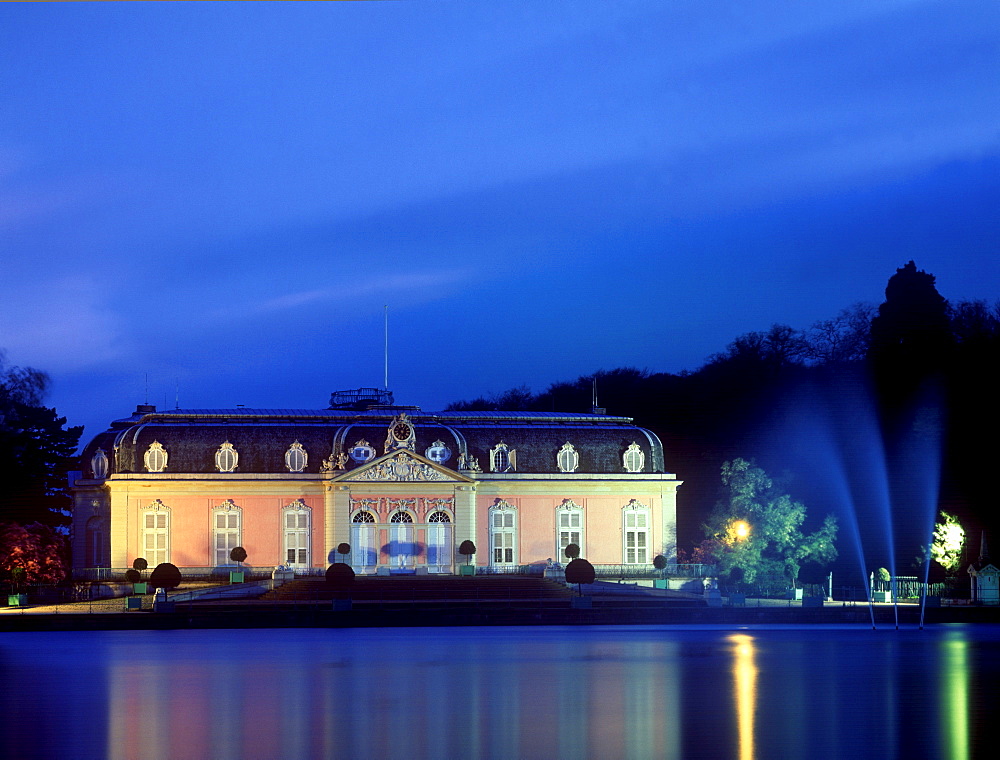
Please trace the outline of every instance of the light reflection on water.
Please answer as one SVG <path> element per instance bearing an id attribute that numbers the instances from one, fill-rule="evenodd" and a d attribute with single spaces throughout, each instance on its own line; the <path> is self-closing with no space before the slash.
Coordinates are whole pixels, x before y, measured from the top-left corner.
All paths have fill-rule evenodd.
<path id="1" fill-rule="evenodd" d="M 193 631 L 0 634 L 0 712 L 8 729 L 0 733 L 0 757 L 301 758 L 343 756 L 374 758 L 602 758 L 937 757 L 966 760 L 983 744 L 985 723 L 997 714 L 1000 671 L 1000 626 L 934 626 L 921 631 L 838 627 L 717 629 L 672 627 L 591 627 Z"/>

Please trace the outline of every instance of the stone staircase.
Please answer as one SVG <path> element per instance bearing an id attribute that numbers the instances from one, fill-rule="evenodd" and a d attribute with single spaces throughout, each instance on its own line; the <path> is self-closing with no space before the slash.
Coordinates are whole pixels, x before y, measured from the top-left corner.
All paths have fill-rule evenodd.
<path id="1" fill-rule="evenodd" d="M 466 602 L 491 602 L 495 603 L 568 600 L 574 593 L 566 586 L 551 580 L 537 577 L 499 575 L 469 577 L 445 576 L 358 576 L 349 589 L 333 589 L 327 586 L 325 579 L 305 578 L 286 583 L 260 597 L 261 602 L 304 601 L 325 601 L 348 596 L 355 602 L 424 602 L 443 603 Z"/>

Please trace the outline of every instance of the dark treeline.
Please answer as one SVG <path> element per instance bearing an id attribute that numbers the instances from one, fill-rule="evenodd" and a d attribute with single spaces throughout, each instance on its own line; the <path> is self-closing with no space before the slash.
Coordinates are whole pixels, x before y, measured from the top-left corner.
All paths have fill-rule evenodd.
<path id="1" fill-rule="evenodd" d="M 856 304 L 806 330 L 780 325 L 739 336 L 696 371 L 671 374 L 624 367 L 556 383 L 537 395 L 525 387 L 450 405 L 453 410 L 522 410 L 584 412 L 592 409 L 595 380 L 598 405 L 612 415 L 626 415 L 656 432 L 664 443 L 668 468 L 684 481 L 678 500 L 679 548 L 688 550 L 704 538 L 703 526 L 718 498 L 722 463 L 737 457 L 755 460 L 807 505 L 811 522 L 832 511 L 841 519 L 839 570 L 857 575 L 859 557 L 852 525 L 856 514 L 867 569 L 893 564 L 887 527 L 893 527 L 896 572 L 915 575 L 914 558 L 928 541 L 934 516 L 940 508 L 957 515 L 968 533 L 967 562 L 977 560 L 983 529 L 1000 542 L 994 482 L 1000 403 L 997 388 L 1000 366 L 1000 303 L 969 301 L 949 303 L 937 291 L 934 277 L 909 262 L 890 278 L 882 305 Z"/>

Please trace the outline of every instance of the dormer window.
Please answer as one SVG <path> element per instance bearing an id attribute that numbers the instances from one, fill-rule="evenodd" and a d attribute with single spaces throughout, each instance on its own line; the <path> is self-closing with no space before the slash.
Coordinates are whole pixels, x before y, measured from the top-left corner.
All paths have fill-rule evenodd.
<path id="1" fill-rule="evenodd" d="M 452 452 L 441 440 L 436 440 L 431 446 L 426 449 L 425 454 L 427 458 L 439 464 L 443 464 L 450 459 Z"/>
<path id="2" fill-rule="evenodd" d="M 375 450 L 364 438 L 357 442 L 348 450 L 348 454 L 353 461 L 360 464 L 372 460 L 376 454 Z"/>
<path id="3" fill-rule="evenodd" d="M 239 456 L 232 443 L 225 441 L 220 447 L 215 455 L 215 463 L 216 467 L 219 472 L 233 472 L 237 469 Z"/>
<path id="4" fill-rule="evenodd" d="M 91 462 L 92 471 L 95 479 L 103 479 L 107 478 L 109 461 L 104 450 L 99 448 L 92 457 Z"/>
<path id="5" fill-rule="evenodd" d="M 516 470 L 516 451 L 501 441 L 498 445 L 491 450 L 490 455 L 491 472 L 510 472 Z"/>
<path id="6" fill-rule="evenodd" d="M 644 465 L 644 454 L 637 443 L 633 442 L 628 448 L 623 456 L 623 463 L 625 471 L 631 473 L 637 473 L 642 472 Z"/>
<path id="7" fill-rule="evenodd" d="M 154 441 L 148 448 L 144 455 L 144 463 L 148 472 L 155 473 L 162 472 L 166 469 L 168 458 L 168 453 L 158 441 Z"/>
<path id="8" fill-rule="evenodd" d="M 557 454 L 557 466 L 560 472 L 567 473 L 575 472 L 579 465 L 579 454 L 571 443 L 566 442 Z"/>
<path id="9" fill-rule="evenodd" d="M 305 470 L 308 460 L 308 455 L 301 443 L 295 441 L 285 453 L 285 464 L 287 469 L 291 472 L 296 473 L 300 473 Z"/>

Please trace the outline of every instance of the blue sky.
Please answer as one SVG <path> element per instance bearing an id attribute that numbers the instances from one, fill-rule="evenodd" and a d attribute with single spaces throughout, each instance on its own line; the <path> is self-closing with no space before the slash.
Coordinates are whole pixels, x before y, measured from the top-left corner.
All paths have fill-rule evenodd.
<path id="1" fill-rule="evenodd" d="M 784 322 L 803 329 L 857 301 L 880 302 L 887 278 L 910 258 L 937 276 L 939 290 L 949 299 L 1000 299 L 1000 5 L 994 2 L 530 2 L 16 4 L 0 9 L 0 342 L 11 363 L 45 368 L 55 380 L 49 402 L 92 435 L 142 402 L 181 407 L 324 407 L 332 390 L 382 384 L 383 306 L 390 307 L 389 383 L 398 401 L 432 408 L 525 383 L 535 390 L 603 368 L 631 365 L 658 371 L 693 369 L 739 334 Z"/>

